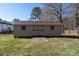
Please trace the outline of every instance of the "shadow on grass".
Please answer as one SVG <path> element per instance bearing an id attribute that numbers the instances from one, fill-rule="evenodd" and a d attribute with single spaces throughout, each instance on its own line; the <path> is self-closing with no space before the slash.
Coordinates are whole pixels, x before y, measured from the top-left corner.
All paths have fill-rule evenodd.
<path id="1" fill-rule="evenodd" d="M 70 38 L 75 39 L 73 38 L 78 39 L 79 39 L 79 36 L 70 36 L 63 35 L 59 36 L 50 36 L 45 38 Z"/>
<path id="2" fill-rule="evenodd" d="M 14 37 L 17 38 L 23 38 L 27 39 L 38 38 L 70 38 L 75 39 L 79 39 L 79 36 L 75 36 L 69 35 L 70 36 L 66 35 L 62 35 L 58 36 L 36 36 L 24 37 Z"/>

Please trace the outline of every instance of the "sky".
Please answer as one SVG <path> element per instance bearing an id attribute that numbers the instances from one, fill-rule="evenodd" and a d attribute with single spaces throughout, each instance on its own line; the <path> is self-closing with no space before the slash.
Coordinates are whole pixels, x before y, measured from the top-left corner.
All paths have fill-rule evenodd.
<path id="1" fill-rule="evenodd" d="M 28 20 L 30 18 L 31 12 L 34 7 L 39 7 L 37 6 L 41 7 L 41 4 L 37 3 L 0 3 L 0 18 L 3 20 L 7 21 L 11 21 L 15 18 L 22 20 Z"/>

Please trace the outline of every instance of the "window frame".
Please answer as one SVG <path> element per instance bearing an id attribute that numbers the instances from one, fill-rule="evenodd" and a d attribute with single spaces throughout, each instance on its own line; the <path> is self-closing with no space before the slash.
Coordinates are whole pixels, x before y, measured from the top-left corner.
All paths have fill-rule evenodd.
<path id="1" fill-rule="evenodd" d="M 52 25 L 50 26 L 51 30 L 54 30 L 54 25 Z"/>
<path id="2" fill-rule="evenodd" d="M 21 28 L 21 30 L 24 30 L 22 31 L 26 30 L 26 26 L 24 25 L 22 25 Z"/>

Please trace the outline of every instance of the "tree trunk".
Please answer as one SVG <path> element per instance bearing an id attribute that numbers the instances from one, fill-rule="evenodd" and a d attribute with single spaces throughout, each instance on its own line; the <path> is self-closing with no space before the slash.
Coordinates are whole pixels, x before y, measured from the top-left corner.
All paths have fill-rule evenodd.
<path id="1" fill-rule="evenodd" d="M 60 2 L 60 10 L 59 19 L 62 25 L 61 24 L 62 28 L 63 34 L 64 32 L 64 26 L 62 18 L 62 4 Z"/>
<path id="2" fill-rule="evenodd" d="M 77 13 L 78 9 L 78 2 L 76 5 L 76 15 L 75 16 L 76 20 L 75 25 L 76 29 L 78 29 L 78 11 Z"/>
<path id="3" fill-rule="evenodd" d="M 61 27 L 62 25 L 62 30 L 64 34 L 64 23 L 62 21 L 61 25 L 62 23 Z"/>

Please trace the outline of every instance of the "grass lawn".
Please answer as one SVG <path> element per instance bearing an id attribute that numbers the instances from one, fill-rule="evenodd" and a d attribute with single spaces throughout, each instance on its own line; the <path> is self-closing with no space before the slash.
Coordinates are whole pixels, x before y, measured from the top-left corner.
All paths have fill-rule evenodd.
<path id="1" fill-rule="evenodd" d="M 3 54 L 3 56 L 7 55 L 11 56 L 9 55 L 14 56 L 29 56 L 27 55 L 36 56 L 41 56 L 39 55 L 44 56 L 52 56 L 50 55 L 55 56 L 60 56 L 63 55 L 61 56 L 65 55 L 70 56 L 70 55 L 74 56 L 75 55 L 79 55 L 79 39 L 73 38 L 75 39 L 71 38 L 45 38 L 49 41 L 47 42 L 32 42 L 32 38 L 14 38 L 13 35 L 0 35 L 0 55 L 2 56 Z"/>

